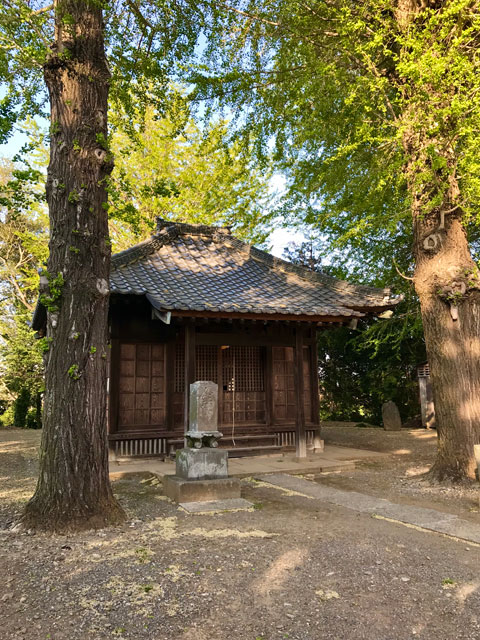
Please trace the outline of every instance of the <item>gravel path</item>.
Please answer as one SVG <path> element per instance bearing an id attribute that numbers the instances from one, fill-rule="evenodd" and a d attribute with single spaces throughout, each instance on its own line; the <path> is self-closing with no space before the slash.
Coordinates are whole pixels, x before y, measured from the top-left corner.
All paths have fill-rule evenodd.
<path id="1" fill-rule="evenodd" d="M 68 536 L 13 534 L 5 528 L 30 494 L 35 482 L 35 438 L 18 433 L 0 434 L 0 635 L 1 640 L 104 640 L 117 637 L 132 640 L 283 640 L 405 640 L 414 638 L 473 640 L 480 637 L 480 547 L 411 529 L 251 480 L 244 480 L 243 496 L 255 504 L 254 511 L 189 516 L 165 499 L 157 479 L 144 473 L 116 480 L 113 488 L 130 516 L 126 525 L 104 531 Z M 340 485 L 340 476 L 326 476 L 317 481 Z M 355 472 L 368 479 L 374 470 L 368 467 Z M 367 493 L 380 489 L 373 483 L 364 485 Z M 377 448 L 385 432 L 377 431 Z M 364 491 L 357 476 L 356 490 Z M 448 508 L 448 495 L 440 498 Z"/>

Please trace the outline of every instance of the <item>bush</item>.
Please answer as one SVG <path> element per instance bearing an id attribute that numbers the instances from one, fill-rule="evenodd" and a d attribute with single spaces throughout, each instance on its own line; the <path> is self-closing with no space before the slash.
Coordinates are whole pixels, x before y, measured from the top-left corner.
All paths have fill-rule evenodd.
<path id="1" fill-rule="evenodd" d="M 1 426 L 5 427 L 9 427 L 13 425 L 14 423 L 14 415 L 13 404 L 6 409 L 0 417 L 0 422 Z"/>
<path id="2" fill-rule="evenodd" d="M 26 427 L 30 429 L 40 429 L 42 426 L 41 420 L 41 416 L 36 408 L 29 408 L 26 418 Z"/>
<path id="3" fill-rule="evenodd" d="M 31 402 L 31 398 L 30 391 L 24 387 L 20 392 L 17 398 L 14 403 L 14 427 L 25 428 L 26 424 L 27 415 Z"/>

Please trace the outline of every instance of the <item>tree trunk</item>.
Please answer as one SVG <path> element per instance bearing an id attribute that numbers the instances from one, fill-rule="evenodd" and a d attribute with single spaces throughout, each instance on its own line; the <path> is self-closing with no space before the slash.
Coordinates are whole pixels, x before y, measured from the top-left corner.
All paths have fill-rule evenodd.
<path id="1" fill-rule="evenodd" d="M 430 475 L 440 480 L 448 478 L 457 481 L 474 476 L 475 464 L 473 445 L 480 443 L 480 295 L 477 271 L 469 252 L 465 231 L 460 218 L 456 217 L 445 222 L 445 229 L 440 235 L 439 245 L 436 249 L 424 250 L 424 241 L 417 229 L 416 240 L 417 265 L 415 272 L 415 285 L 420 301 L 427 352 L 435 401 L 435 418 L 438 434 L 438 447 L 437 458 Z"/>
<path id="2" fill-rule="evenodd" d="M 405 85 L 402 90 L 405 99 L 413 99 L 402 120 L 407 124 L 404 134 L 403 143 L 406 159 L 406 171 L 413 216 L 415 267 L 414 284 L 420 303 L 435 404 L 435 418 L 438 435 L 438 455 L 430 474 L 436 480 L 450 479 L 456 481 L 474 477 L 475 465 L 473 445 L 480 442 L 480 273 L 471 256 L 465 230 L 456 168 L 454 118 L 443 121 L 443 127 L 431 130 L 442 130 L 442 135 L 434 138 L 428 130 L 429 117 L 433 109 L 415 94 L 415 85 Z M 441 0 L 397 0 L 396 16 L 399 29 L 404 30 L 427 8 L 441 10 L 446 3 Z M 436 88 L 432 86 L 429 92 L 435 105 L 447 100 L 445 93 L 440 96 L 435 95 Z M 422 122 L 422 126 L 416 128 L 409 123 Z M 439 161 L 434 165 L 432 152 Z M 419 113 L 424 108 L 423 121 Z M 456 88 L 451 87 L 452 99 Z"/>
<path id="3" fill-rule="evenodd" d="M 104 50 L 101 5 L 94 0 L 58 0 L 55 4 L 55 42 L 44 69 L 51 107 L 51 156 L 48 170 L 47 191 L 50 219 L 50 254 L 47 271 L 42 274 L 40 285 L 41 299 L 48 312 L 46 347 L 46 384 L 39 478 L 35 494 L 27 505 L 23 520 L 25 526 L 56 531 L 95 528 L 122 521 L 124 514 L 114 497 L 109 483 L 106 429 L 106 387 L 107 333 L 110 251 L 106 205 L 107 197 L 105 181 L 113 167 L 107 145 L 107 103 L 110 76 Z"/>
<path id="4" fill-rule="evenodd" d="M 441 206 L 429 212 L 425 196 L 427 189 L 419 190 L 418 167 L 431 171 L 425 153 L 408 145 L 409 161 L 410 192 L 413 196 L 412 210 L 414 223 L 414 248 L 416 263 L 414 282 L 420 302 L 428 358 L 434 395 L 436 424 L 438 435 L 438 449 L 436 461 L 430 473 L 434 479 L 459 481 L 474 477 L 475 465 L 473 445 L 480 443 L 480 281 L 478 269 L 471 257 L 460 207 L 454 205 L 459 196 L 453 160 L 445 153 L 450 186 L 446 192 Z M 430 195 L 436 188 L 432 182 Z M 429 140 L 419 147 L 426 148 Z"/>

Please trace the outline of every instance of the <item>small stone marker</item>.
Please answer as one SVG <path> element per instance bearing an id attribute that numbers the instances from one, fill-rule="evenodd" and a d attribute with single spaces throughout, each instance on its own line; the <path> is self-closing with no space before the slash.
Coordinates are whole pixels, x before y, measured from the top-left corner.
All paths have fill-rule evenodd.
<path id="1" fill-rule="evenodd" d="M 198 381 L 190 385 L 190 398 L 189 429 L 186 433 L 187 445 L 198 449 L 202 447 L 212 447 L 214 448 L 218 446 L 218 439 L 224 435 L 217 430 L 218 418 L 218 388 L 217 384 L 207 381 Z"/>
<path id="2" fill-rule="evenodd" d="M 189 428 L 185 435 L 187 447 L 177 451 L 175 475 L 165 475 L 164 480 L 165 495 L 178 503 L 203 502 L 226 499 L 240 499 L 240 482 L 236 479 L 228 477 L 228 451 L 218 448 L 218 439 L 223 435 L 217 430 L 218 416 L 218 385 L 208 381 L 198 381 L 190 385 L 190 401 Z"/>
<path id="3" fill-rule="evenodd" d="M 401 420 L 398 408 L 396 404 L 392 401 L 386 401 L 382 406 L 382 415 L 384 430 L 389 431 L 396 431 L 401 429 Z"/>

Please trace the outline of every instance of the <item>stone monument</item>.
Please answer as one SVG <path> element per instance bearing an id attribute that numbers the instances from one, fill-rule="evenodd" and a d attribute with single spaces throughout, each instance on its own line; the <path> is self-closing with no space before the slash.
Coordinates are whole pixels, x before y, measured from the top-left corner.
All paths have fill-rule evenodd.
<path id="1" fill-rule="evenodd" d="M 190 385 L 190 399 L 189 428 L 185 435 L 187 446 L 176 453 L 176 474 L 164 476 L 164 485 L 165 495 L 177 502 L 200 502 L 236 498 L 240 498 L 240 482 L 236 479 L 228 477 L 228 451 L 218 448 L 218 441 L 223 435 L 217 430 L 218 418 L 218 388 L 216 383 L 205 381 L 198 381 Z"/>
<path id="2" fill-rule="evenodd" d="M 400 416 L 398 408 L 396 404 L 392 401 L 386 401 L 382 406 L 382 415 L 384 430 L 389 431 L 395 431 L 400 430 L 402 425 Z"/>

